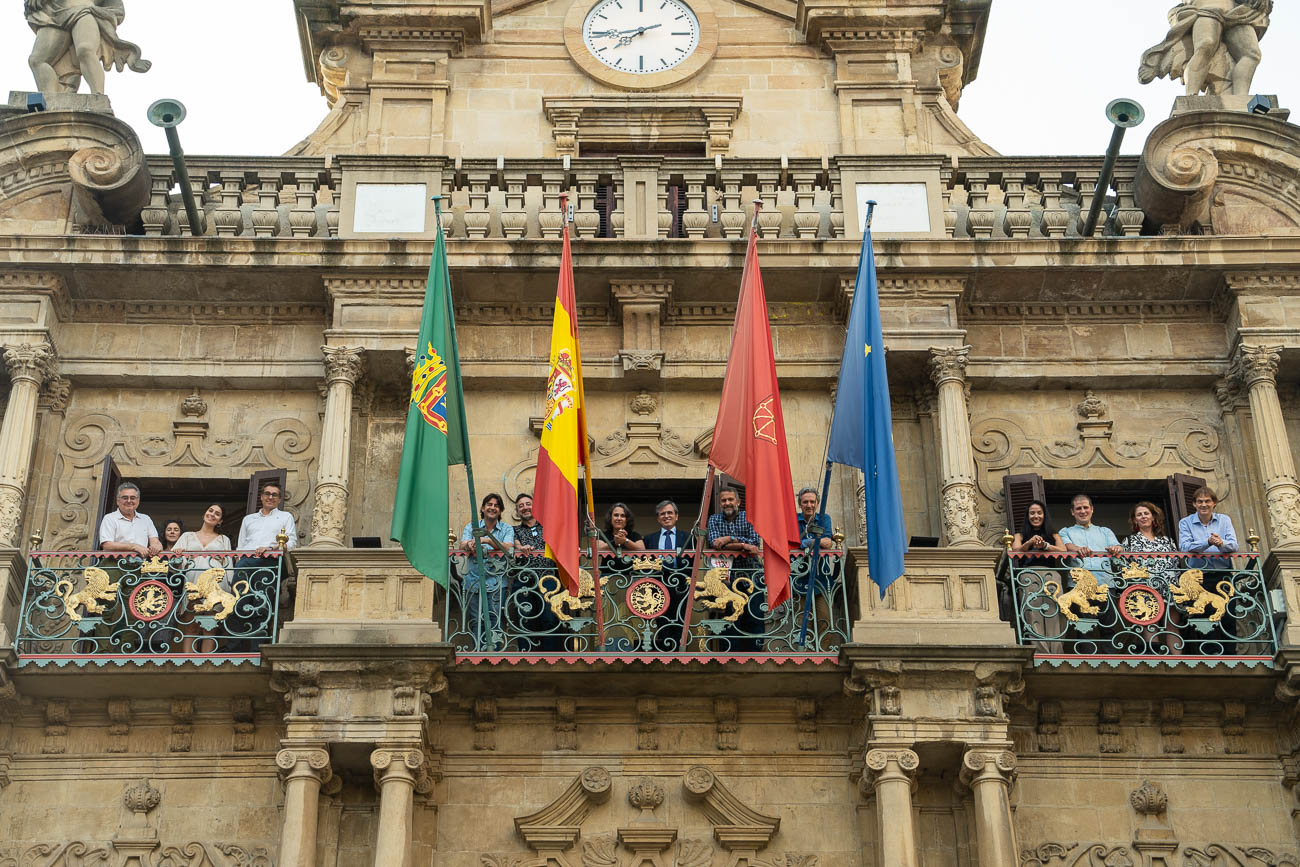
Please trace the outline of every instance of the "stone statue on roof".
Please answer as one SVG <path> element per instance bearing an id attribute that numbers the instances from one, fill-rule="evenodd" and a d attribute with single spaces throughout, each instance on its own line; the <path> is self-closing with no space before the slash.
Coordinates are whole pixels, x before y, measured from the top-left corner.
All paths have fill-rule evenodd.
<path id="1" fill-rule="evenodd" d="M 135 72 L 146 72 L 152 64 L 142 58 L 139 47 L 118 37 L 117 28 L 125 17 L 123 0 L 24 0 L 25 18 L 37 36 L 29 60 L 38 90 L 44 93 L 76 93 L 83 78 L 94 94 L 104 94 L 105 70 L 128 67 Z"/>
<path id="2" fill-rule="evenodd" d="M 1213 95 L 1249 95 L 1253 77 L 1261 58 L 1259 43 L 1268 26 L 1274 0 L 1185 0 L 1168 12 L 1170 28 L 1165 40 L 1143 53 L 1139 69 L 1139 82 L 1146 84 L 1159 77 L 1182 79 L 1186 85 L 1186 94 L 1191 97 L 1204 92 Z"/>

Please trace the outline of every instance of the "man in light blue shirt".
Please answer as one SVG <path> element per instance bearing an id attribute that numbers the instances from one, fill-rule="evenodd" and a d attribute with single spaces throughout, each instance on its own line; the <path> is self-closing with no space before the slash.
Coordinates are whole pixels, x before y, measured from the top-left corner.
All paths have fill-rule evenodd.
<path id="1" fill-rule="evenodd" d="M 505 585 L 504 577 L 510 562 L 507 556 L 514 545 L 514 528 L 500 519 L 504 511 L 504 502 L 499 494 L 490 493 L 482 499 L 479 521 L 466 523 L 460 538 L 460 547 L 468 556 L 462 583 L 465 618 L 464 628 L 472 635 L 483 635 L 484 645 L 478 649 L 495 649 L 500 640 L 497 635 Z M 479 570 L 478 559 L 475 555 L 475 523 L 484 531 L 478 538 L 483 556 L 483 572 Z M 481 605 L 484 601 L 482 631 L 478 626 Z"/>
<path id="2" fill-rule="evenodd" d="M 1115 535 L 1109 528 L 1092 525 L 1091 520 L 1094 510 L 1091 498 L 1086 494 L 1079 493 L 1072 499 L 1071 512 L 1076 521 L 1075 525 L 1061 529 L 1060 536 L 1067 550 L 1084 555 L 1080 566 L 1093 572 L 1100 585 L 1106 586 L 1110 584 L 1112 573 L 1111 561 L 1105 557 L 1093 556 L 1098 554 L 1119 555 L 1123 550 Z"/>
<path id="3" fill-rule="evenodd" d="M 1179 549 L 1186 552 L 1235 553 L 1239 548 L 1232 523 L 1228 516 L 1214 512 L 1218 500 L 1217 493 L 1204 486 L 1195 491 L 1192 501 L 1197 513 L 1181 518 L 1178 527 L 1178 539 Z M 1204 561 L 1213 568 L 1225 568 L 1229 561 L 1217 559 Z M 1189 566 L 1193 564 L 1189 557 Z"/>

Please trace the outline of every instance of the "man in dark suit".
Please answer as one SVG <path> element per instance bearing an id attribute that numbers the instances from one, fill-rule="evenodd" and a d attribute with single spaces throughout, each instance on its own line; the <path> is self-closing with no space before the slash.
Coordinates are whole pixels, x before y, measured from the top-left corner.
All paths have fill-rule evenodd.
<path id="1" fill-rule="evenodd" d="M 660 577 L 668 588 L 670 600 L 669 608 L 658 620 L 653 645 L 657 651 L 675 651 L 680 640 L 684 605 L 689 589 L 691 559 L 688 551 L 686 556 L 678 556 L 683 550 L 691 547 L 691 537 L 688 530 L 684 531 L 676 527 L 679 514 L 678 508 L 672 500 L 665 500 L 656 505 L 656 515 L 660 528 L 644 537 L 647 552 L 654 551 L 673 551 L 674 556 L 663 555 L 664 569 Z"/>

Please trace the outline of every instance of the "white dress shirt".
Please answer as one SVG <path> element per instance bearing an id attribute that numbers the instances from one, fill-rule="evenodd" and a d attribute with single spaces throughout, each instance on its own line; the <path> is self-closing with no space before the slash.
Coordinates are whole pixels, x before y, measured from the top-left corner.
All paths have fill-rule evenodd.
<path id="1" fill-rule="evenodd" d="M 124 543 L 147 546 L 150 538 L 158 538 L 159 534 L 153 522 L 148 516 L 137 512 L 131 520 L 123 516 L 120 510 L 114 510 L 102 519 L 99 529 L 99 540 L 101 547 L 104 542 Z"/>
<path id="2" fill-rule="evenodd" d="M 295 547 L 297 534 L 295 522 L 291 514 L 280 509 L 274 509 L 268 514 L 264 514 L 260 509 L 244 518 L 240 529 L 237 550 L 246 551 L 261 548 L 278 548 L 279 544 L 276 538 L 282 529 L 288 534 L 287 550 Z"/>

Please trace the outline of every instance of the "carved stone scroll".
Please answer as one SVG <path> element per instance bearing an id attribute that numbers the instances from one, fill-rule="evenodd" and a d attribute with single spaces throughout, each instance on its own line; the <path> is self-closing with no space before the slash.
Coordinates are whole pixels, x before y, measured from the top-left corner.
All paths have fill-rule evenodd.
<path id="1" fill-rule="evenodd" d="M 514 819 L 516 830 L 531 850 L 542 856 L 567 850 L 578 840 L 582 823 L 593 807 L 608 800 L 611 792 L 611 780 L 608 770 L 599 766 L 592 766 L 583 770 L 555 800 L 539 811 Z"/>
<path id="2" fill-rule="evenodd" d="M 709 820 L 714 826 L 714 838 L 728 851 L 733 853 L 756 853 L 766 847 L 780 826 L 780 819 L 759 813 L 738 799 L 707 767 L 696 766 L 689 769 L 683 779 L 684 794 L 687 800 L 701 805 Z"/>

